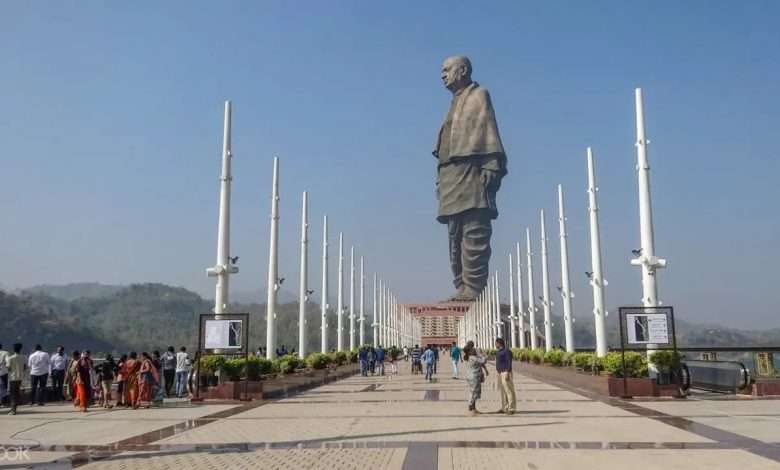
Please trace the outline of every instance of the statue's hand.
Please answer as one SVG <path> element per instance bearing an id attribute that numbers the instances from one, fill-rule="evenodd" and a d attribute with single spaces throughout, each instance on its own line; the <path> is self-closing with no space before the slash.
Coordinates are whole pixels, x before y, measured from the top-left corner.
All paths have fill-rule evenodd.
<path id="1" fill-rule="evenodd" d="M 484 188 L 488 188 L 494 185 L 498 178 L 498 173 L 494 171 L 486 169 L 482 169 L 481 174 L 481 178 Z"/>

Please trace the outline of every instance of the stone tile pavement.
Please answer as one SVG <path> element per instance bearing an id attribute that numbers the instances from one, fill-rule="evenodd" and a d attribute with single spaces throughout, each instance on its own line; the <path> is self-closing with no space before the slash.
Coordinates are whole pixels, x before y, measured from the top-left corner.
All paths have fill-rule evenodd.
<path id="1" fill-rule="evenodd" d="M 397 376 L 347 378 L 285 399 L 248 404 L 209 404 L 169 409 L 92 411 L 82 415 L 66 405 L 23 408 L 18 416 L 0 416 L 0 448 L 27 449 L 26 460 L 4 458 L 0 449 L 0 468 L 171 469 L 375 469 L 566 469 L 576 468 L 621 469 L 780 469 L 780 401 L 701 400 L 628 402 L 601 399 L 583 391 L 539 381 L 517 372 L 518 413 L 512 416 L 497 414 L 499 399 L 492 373 L 484 385 L 483 398 L 477 405 L 482 414 L 475 417 L 466 415 L 466 381 L 452 379 L 449 361 L 442 361 L 437 381 L 427 384 L 420 375 L 410 376 L 406 362 Z"/>

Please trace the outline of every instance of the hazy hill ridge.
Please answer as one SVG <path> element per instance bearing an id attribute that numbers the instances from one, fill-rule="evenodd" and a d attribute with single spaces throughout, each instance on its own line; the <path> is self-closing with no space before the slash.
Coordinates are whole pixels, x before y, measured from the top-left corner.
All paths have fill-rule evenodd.
<path id="1" fill-rule="evenodd" d="M 81 283 L 61 286 L 53 285 L 38 286 L 13 294 L 0 292 L 0 343 L 5 345 L 21 340 L 30 348 L 37 342 L 49 350 L 62 343 L 67 349 L 88 348 L 98 351 L 161 350 L 170 345 L 196 348 L 199 314 L 212 312 L 213 302 L 183 288 L 153 283 L 116 286 L 93 283 Z M 678 312 L 677 331 L 678 346 L 780 346 L 780 328 L 753 331 L 690 323 L 680 319 L 685 315 Z M 289 349 L 298 344 L 298 306 L 296 301 L 279 304 L 276 321 L 278 341 Z M 235 303 L 230 305 L 229 311 L 250 313 L 250 346 L 253 350 L 265 343 L 266 309 L 264 303 Z M 593 347 L 595 341 L 591 314 L 578 315 L 575 310 L 575 346 L 581 348 Z M 308 350 L 319 350 L 321 317 L 318 304 L 308 303 L 307 311 Z M 608 316 L 609 345 L 618 346 L 617 314 Z M 554 316 L 553 345 L 563 345 L 562 318 Z M 331 327 L 328 345 L 335 345 L 335 328 Z M 331 311 L 328 323 L 335 327 L 336 317 Z M 372 329 L 366 328 L 366 339 L 370 341 Z"/>

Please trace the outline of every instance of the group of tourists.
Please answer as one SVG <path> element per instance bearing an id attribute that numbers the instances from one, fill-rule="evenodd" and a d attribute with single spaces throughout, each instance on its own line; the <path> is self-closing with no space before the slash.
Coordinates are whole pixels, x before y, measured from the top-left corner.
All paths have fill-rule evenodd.
<path id="1" fill-rule="evenodd" d="M 423 367 L 425 367 L 425 379 L 431 382 L 435 381 L 433 376 L 437 373 L 439 357 L 439 350 L 437 346 L 428 344 L 424 350 L 419 347 L 419 345 L 415 345 L 410 354 L 412 362 L 411 369 L 412 374 L 418 374 L 423 373 Z"/>
<path id="2" fill-rule="evenodd" d="M 488 375 L 487 359 L 475 346 L 473 341 L 468 341 L 462 349 L 454 342 L 449 349 L 449 353 L 453 368 L 452 378 L 457 380 L 460 376 L 459 366 L 462 366 L 468 393 L 468 412 L 473 415 L 479 414 L 476 408 L 477 400 L 481 399 L 482 385 Z M 497 412 L 510 415 L 514 414 L 516 410 L 516 395 L 512 375 L 512 355 L 502 338 L 496 338 L 495 343 L 497 350 L 495 364 L 498 388 L 501 399 L 501 409 Z M 432 382 L 437 371 L 437 366 L 439 358 L 439 349 L 434 345 L 427 345 L 424 350 L 417 345 L 409 352 L 412 363 L 412 374 L 422 374 L 424 366 L 425 380 Z"/>
<path id="3" fill-rule="evenodd" d="M 391 353 L 387 351 L 379 344 L 376 348 L 369 346 L 364 346 L 358 349 L 358 360 L 362 376 L 375 375 L 385 375 L 385 360 L 389 363 L 391 374 L 397 374 L 396 358 Z"/>
<path id="4" fill-rule="evenodd" d="M 140 356 L 134 351 L 123 355 L 116 361 L 110 353 L 102 359 L 94 360 L 89 350 L 74 351 L 68 356 L 61 345 L 52 355 L 46 352 L 38 344 L 28 358 L 24 356 L 22 343 L 15 343 L 12 353 L 5 351 L 0 343 L 0 406 L 9 406 L 11 415 L 15 415 L 21 400 L 21 388 L 24 380 L 29 373 L 30 393 L 30 406 L 43 406 L 46 400 L 64 401 L 70 399 L 76 408 L 84 412 L 93 404 L 106 408 L 113 408 L 114 389 L 116 389 L 116 406 L 138 408 L 142 406 L 146 408 L 166 397 L 182 397 L 187 395 L 187 377 L 192 364 L 184 346 L 177 353 L 172 345 L 162 355 L 158 350 L 151 353 L 141 352 Z M 51 377 L 51 387 L 47 386 Z"/>

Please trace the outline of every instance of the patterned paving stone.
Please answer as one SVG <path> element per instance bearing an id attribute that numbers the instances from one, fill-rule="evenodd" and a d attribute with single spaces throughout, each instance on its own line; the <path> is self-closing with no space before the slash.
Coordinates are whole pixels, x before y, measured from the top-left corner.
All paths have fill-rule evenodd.
<path id="1" fill-rule="evenodd" d="M 225 470 L 264 469 L 273 470 L 328 469 L 359 470 L 372 469 L 401 470 L 406 452 L 406 449 L 289 449 L 285 450 L 258 450 L 250 452 L 191 452 L 180 454 L 167 455 L 158 453 L 126 453 L 102 462 L 94 462 L 80 468 L 88 470 L 128 470 L 141 468 L 151 470 Z"/>
<path id="2" fill-rule="evenodd" d="M 780 470 L 780 464 L 740 450 L 636 450 L 629 451 L 617 450 L 609 453 L 593 450 L 557 451 L 551 450 L 444 448 L 438 452 L 438 470 L 505 469 L 552 470 L 590 469 L 607 470 L 624 470 L 632 468 L 640 468 L 644 470 L 688 470 L 697 469 L 720 470 Z"/>

